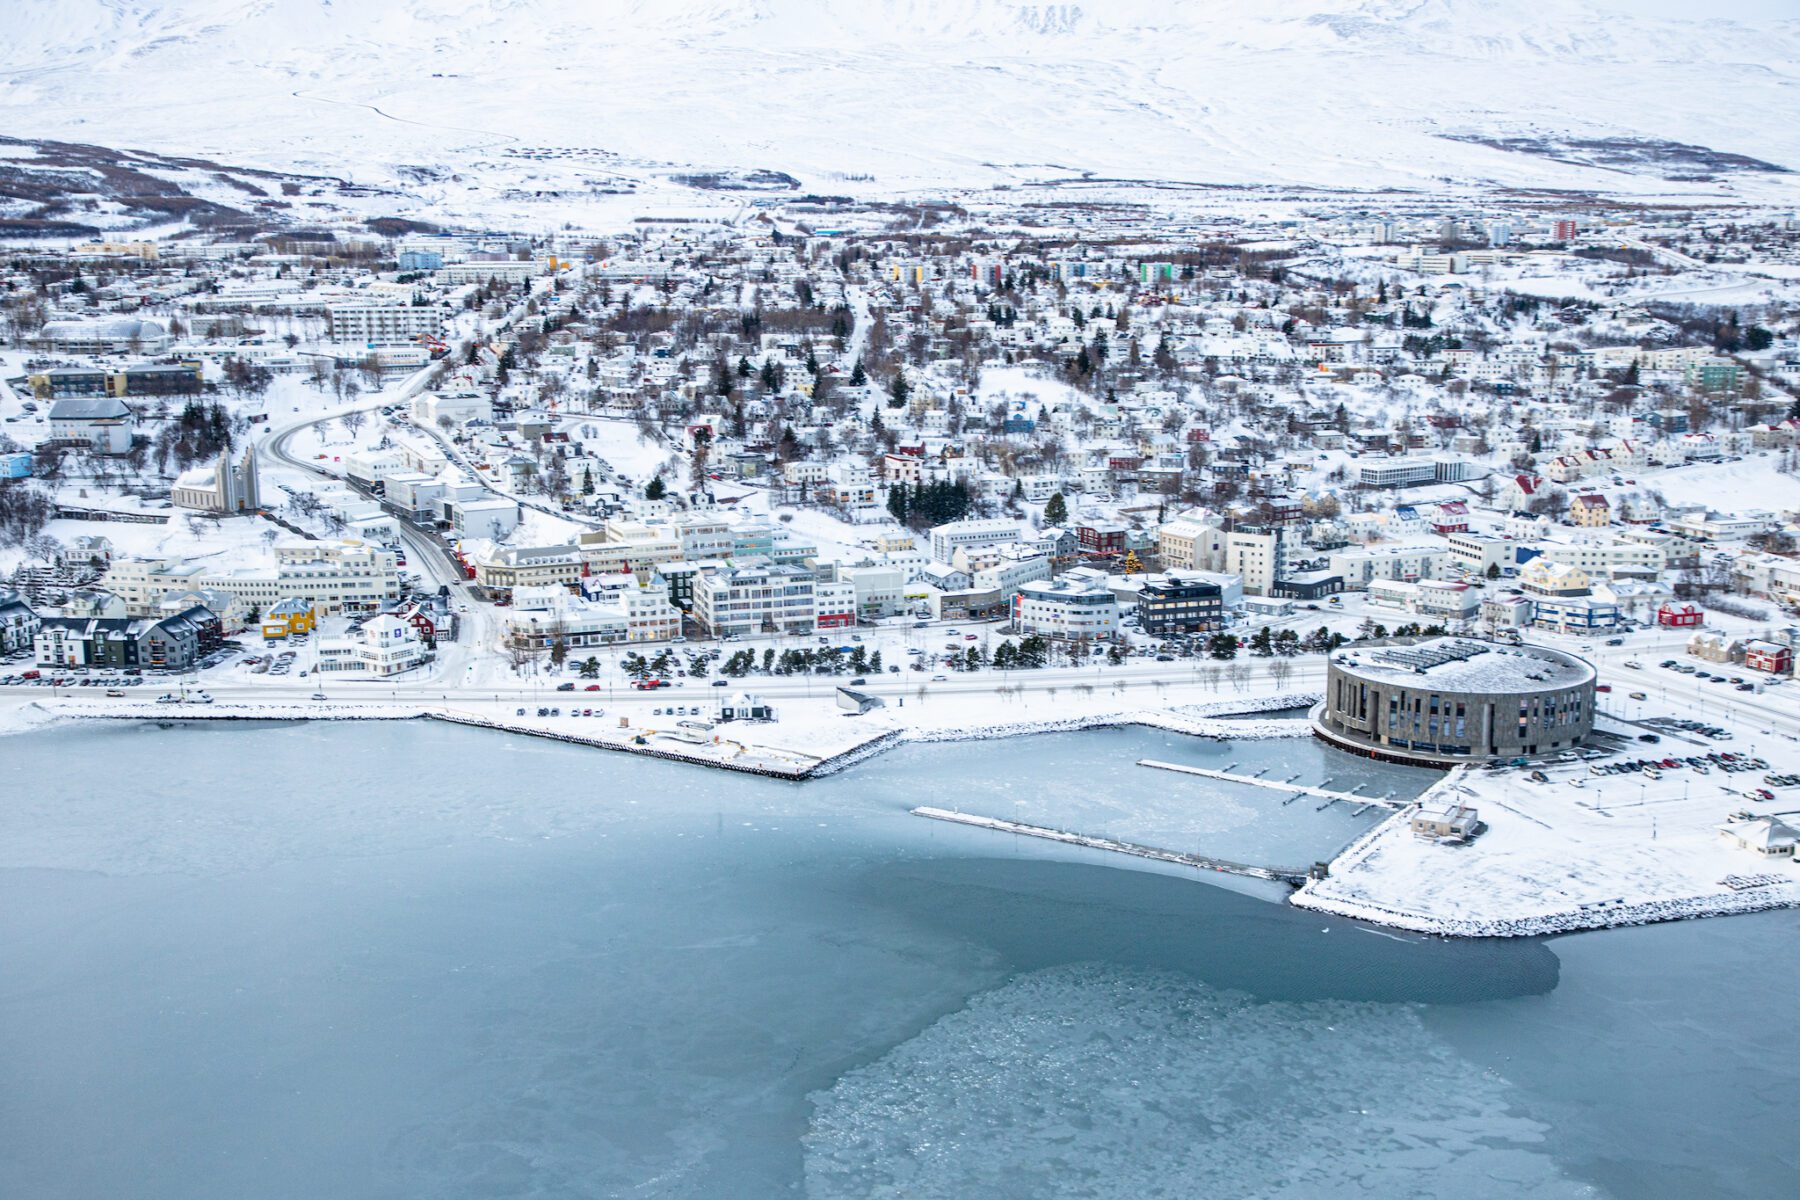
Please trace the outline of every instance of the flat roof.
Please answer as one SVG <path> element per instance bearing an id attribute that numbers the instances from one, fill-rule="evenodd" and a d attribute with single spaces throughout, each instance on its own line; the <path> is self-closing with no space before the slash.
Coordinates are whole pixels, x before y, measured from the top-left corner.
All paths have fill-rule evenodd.
<path id="1" fill-rule="evenodd" d="M 1334 654 L 1331 661 L 1342 670 L 1365 679 L 1472 692 L 1525 692 L 1570 686 L 1595 679 L 1594 668 L 1583 659 L 1558 651 L 1536 646 L 1500 646 L 1474 640 L 1444 637 L 1407 642 L 1367 643 L 1345 647 Z"/>

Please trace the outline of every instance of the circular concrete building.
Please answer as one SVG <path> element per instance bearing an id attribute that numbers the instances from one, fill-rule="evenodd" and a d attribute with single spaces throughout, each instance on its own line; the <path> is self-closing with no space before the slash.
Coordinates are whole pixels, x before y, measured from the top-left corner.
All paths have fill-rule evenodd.
<path id="1" fill-rule="evenodd" d="M 1314 728 L 1319 737 L 1354 752 L 1400 762 L 1438 766 L 1539 757 L 1571 748 L 1592 731 L 1596 673 L 1587 661 L 1563 652 L 1535 646 L 1501 646 L 1473 640 L 1441 637 L 1368 641 L 1347 645 L 1330 655 L 1324 700 L 1313 711 Z"/>

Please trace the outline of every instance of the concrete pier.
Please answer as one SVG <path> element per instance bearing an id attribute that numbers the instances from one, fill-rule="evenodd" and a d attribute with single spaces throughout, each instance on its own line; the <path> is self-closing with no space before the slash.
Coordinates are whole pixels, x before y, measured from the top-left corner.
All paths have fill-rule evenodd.
<path id="1" fill-rule="evenodd" d="M 1080 834 L 1052 828 L 928 807 L 920 807 L 910 810 L 914 815 L 960 824 L 1035 837 L 1075 845 L 1261 880 L 1284 882 L 1297 887 L 1307 879 L 1307 872 L 1297 868 L 1245 864 L 1203 855 L 1183 853 L 1109 838 Z"/>
<path id="2" fill-rule="evenodd" d="M 1309 795 L 1333 801 L 1347 801 L 1362 805 L 1377 805 L 1395 810 L 1405 807 L 1406 802 L 1384 797 L 1376 797 L 1263 779 L 1251 776 L 1232 774 L 1224 771 L 1146 759 L 1138 761 L 1140 766 L 1209 778 L 1263 788 L 1289 794 L 1290 799 L 1298 795 Z"/>

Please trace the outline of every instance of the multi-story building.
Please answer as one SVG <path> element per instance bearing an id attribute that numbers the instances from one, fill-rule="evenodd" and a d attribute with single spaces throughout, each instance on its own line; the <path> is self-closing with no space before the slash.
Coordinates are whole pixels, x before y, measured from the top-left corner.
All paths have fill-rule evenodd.
<path id="1" fill-rule="evenodd" d="M 1327 569 L 1342 578 L 1345 587 L 1355 589 L 1367 588 L 1375 580 L 1416 581 L 1441 577 L 1450 558 L 1450 551 L 1442 545 L 1407 544 L 1358 547 L 1335 552 L 1329 556 Z"/>
<path id="2" fill-rule="evenodd" d="M 1163 524 L 1158 531 L 1158 549 L 1162 567 L 1166 570 L 1216 570 L 1223 567 L 1226 536 L 1221 523 L 1209 518 L 1183 516 Z"/>
<path id="3" fill-rule="evenodd" d="M 1685 382 L 1692 388 L 1710 395 L 1735 396 L 1741 391 L 1742 368 L 1735 360 L 1722 357 L 1708 357 L 1687 364 L 1684 373 Z"/>
<path id="4" fill-rule="evenodd" d="M 1225 571 L 1241 577 L 1246 595 L 1272 595 L 1276 581 L 1286 576 L 1291 568 L 1291 547 L 1285 530 L 1279 526 L 1260 527 L 1244 526 L 1225 534 Z"/>
<path id="5" fill-rule="evenodd" d="M 1485 576 L 1492 570 L 1502 570 L 1512 567 L 1516 562 L 1517 544 L 1511 540 L 1474 532 L 1465 531 L 1448 535 L 1449 564 L 1469 575 Z"/>
<path id="6" fill-rule="evenodd" d="M 897 615 L 903 607 L 908 572 L 900 566 L 883 563 L 862 563 L 856 565 L 838 568 L 838 577 L 851 583 L 855 590 L 856 611 L 864 619 L 877 619 Z"/>
<path id="7" fill-rule="evenodd" d="M 1570 499 L 1570 517 L 1577 526 L 1590 527 L 1602 527 L 1611 524 L 1611 508 L 1605 496 L 1598 494 L 1578 494 Z"/>
<path id="8" fill-rule="evenodd" d="M 61 445 L 78 446 L 97 454 L 120 455 L 127 453 L 132 446 L 134 417 L 133 411 L 122 399 L 109 397 L 96 399 L 74 399 L 53 401 L 48 413 L 51 442 Z"/>
<path id="9" fill-rule="evenodd" d="M 192 668 L 200 659 L 220 646 L 223 637 L 218 618 L 204 607 L 193 607 L 181 613 L 155 618 L 46 617 L 41 620 L 33 640 L 36 663 L 46 667 L 99 667 L 184 671 Z"/>
<path id="10" fill-rule="evenodd" d="M 1625 540 L 1603 535 L 1575 535 L 1576 541 L 1540 541 L 1528 544 L 1547 559 L 1579 568 L 1593 575 L 1616 578 L 1622 576 L 1657 576 L 1664 569 L 1667 553 L 1663 545 L 1635 539 Z"/>
<path id="11" fill-rule="evenodd" d="M 328 305 L 326 311 L 328 336 L 332 342 L 360 344 L 370 347 L 412 345 L 422 336 L 438 336 L 443 330 L 442 314 L 434 307 L 405 304 L 346 303 Z"/>
<path id="12" fill-rule="evenodd" d="M 1581 742 L 1593 728 L 1595 679 L 1594 667 L 1575 656 L 1540 647 L 1496 649 L 1479 642 L 1443 638 L 1355 643 L 1330 655 L 1325 700 L 1314 712 L 1314 728 L 1324 739 L 1368 756 L 1435 765 L 1500 760 L 1562 751 Z"/>
<path id="13" fill-rule="evenodd" d="M 1127 526 L 1114 522 L 1082 522 L 1075 527 L 1081 552 L 1085 555 L 1104 556 L 1122 555 L 1126 549 Z"/>
<path id="14" fill-rule="evenodd" d="M 648 570 L 659 564 L 684 560 L 683 544 L 675 532 L 664 526 L 653 526 L 634 521 L 614 519 L 608 521 L 603 530 L 584 533 L 578 536 L 578 549 L 582 560 L 593 574 Z"/>
<path id="15" fill-rule="evenodd" d="M 535 651 L 549 650 L 559 639 L 569 649 L 616 644 L 629 644 L 667 641 L 679 635 L 681 616 L 664 587 L 640 586 L 633 580 L 624 587 L 609 589 L 586 599 L 557 586 L 523 588 L 514 592 L 514 605 L 504 618 L 502 637 L 507 647 Z"/>
<path id="16" fill-rule="evenodd" d="M 0 589 L 0 654 L 8 655 L 22 652 L 30 648 L 40 623 L 35 612 L 18 592 L 7 589 Z"/>
<path id="17" fill-rule="evenodd" d="M 828 581 L 817 581 L 815 585 L 816 627 L 820 629 L 828 629 L 853 627 L 857 620 L 856 586 L 847 580 Z"/>
<path id="18" fill-rule="evenodd" d="M 1021 540 L 1021 528 L 1018 522 L 1007 520 L 962 520 L 934 527 L 930 533 L 930 556 L 933 561 L 951 562 L 958 548 L 973 549 Z"/>
<path id="19" fill-rule="evenodd" d="M 202 390 L 202 370 L 196 362 L 182 365 L 143 364 L 118 370 L 93 368 L 57 368 L 30 375 L 27 380 L 36 398 L 53 400 L 111 396 L 117 398 L 145 396 L 196 395 Z"/>
<path id="20" fill-rule="evenodd" d="M 349 676 L 365 678 L 387 678 L 423 665 L 432 657 L 414 625 L 392 614 L 380 614 L 365 622 L 346 637 L 325 639 L 319 643 L 316 668 L 322 675 Z"/>
<path id="21" fill-rule="evenodd" d="M 489 543 L 477 543 L 465 550 L 477 583 L 484 588 L 506 594 L 520 588 L 559 585 L 566 587 L 577 583 L 584 574 L 584 556 L 574 544 L 531 547 L 502 547 Z"/>
<path id="22" fill-rule="evenodd" d="M 1577 565 L 1537 558 L 1528 563 L 1521 572 L 1520 585 L 1533 604 L 1532 624 L 1537 627 L 1563 633 L 1583 634 L 1617 627 L 1621 615 L 1617 602 L 1593 595 L 1589 574 Z"/>
<path id="23" fill-rule="evenodd" d="M 544 273 L 547 264 L 532 260 L 491 260 L 447 263 L 434 273 L 440 283 L 455 284 L 484 284 L 492 280 L 508 283 L 521 283 Z"/>
<path id="24" fill-rule="evenodd" d="M 1114 593 L 1108 588 L 1064 580 L 1029 583 L 1021 586 L 1013 598 L 1012 621 L 1019 632 L 1082 640 L 1110 638 L 1116 633 L 1119 623 L 1119 607 Z"/>
<path id="25" fill-rule="evenodd" d="M 1172 633 L 1188 633 L 1217 630 L 1223 626 L 1224 611 L 1222 590 L 1217 583 L 1170 574 L 1162 579 L 1146 583 L 1140 590 L 1137 611 L 1140 625 L 1145 633 L 1156 636 Z"/>
<path id="26" fill-rule="evenodd" d="M 694 595 L 694 615 L 706 632 L 719 636 L 752 634 L 767 631 L 795 634 L 810 633 L 816 626 L 816 583 L 811 573 L 801 568 L 770 565 L 740 567 L 722 570 L 696 580 Z"/>
<path id="27" fill-rule="evenodd" d="M 259 613 L 290 597 L 305 600 L 324 614 L 373 612 L 400 598 L 401 590 L 396 553 L 385 548 L 353 540 L 340 542 L 300 542 L 276 546 L 274 567 L 222 570 L 201 563 L 189 564 L 167 559 L 121 559 L 114 562 L 105 576 L 104 586 L 119 596 L 133 616 L 151 616 L 167 592 L 189 588 L 209 588 L 234 596 Z"/>

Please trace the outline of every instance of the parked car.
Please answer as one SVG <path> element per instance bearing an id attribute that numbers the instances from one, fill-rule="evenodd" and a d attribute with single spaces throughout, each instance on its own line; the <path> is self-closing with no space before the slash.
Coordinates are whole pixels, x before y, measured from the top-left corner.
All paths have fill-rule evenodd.
<path id="1" fill-rule="evenodd" d="M 556 690 L 560 692 L 570 692 L 574 691 L 576 685 L 572 682 L 565 682 L 557 686 Z"/>

